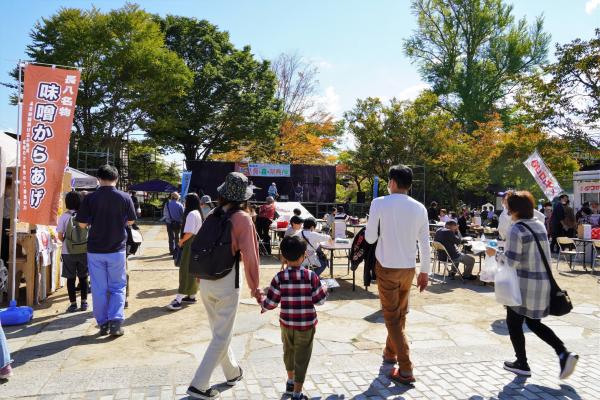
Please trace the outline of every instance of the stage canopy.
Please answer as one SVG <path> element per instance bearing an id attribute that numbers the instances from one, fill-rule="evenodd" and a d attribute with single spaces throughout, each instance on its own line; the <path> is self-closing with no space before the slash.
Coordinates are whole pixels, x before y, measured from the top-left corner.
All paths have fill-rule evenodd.
<path id="1" fill-rule="evenodd" d="M 156 179 L 155 180 L 151 180 L 130 186 L 129 189 L 131 191 L 139 191 L 150 192 L 167 193 L 177 191 L 177 188 L 171 184 L 165 181 Z"/>

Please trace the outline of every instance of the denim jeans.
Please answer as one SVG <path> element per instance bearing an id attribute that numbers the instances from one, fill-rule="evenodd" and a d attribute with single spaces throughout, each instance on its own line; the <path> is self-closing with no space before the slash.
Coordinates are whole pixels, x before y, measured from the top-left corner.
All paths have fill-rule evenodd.
<path id="1" fill-rule="evenodd" d="M 124 321 L 124 307 L 126 296 L 127 277 L 126 266 L 126 257 L 124 249 L 123 251 L 114 253 L 88 253 L 88 268 L 91 281 L 93 304 L 93 314 L 98 324 L 101 325 L 109 321 Z"/>
<path id="2" fill-rule="evenodd" d="M 9 351 L 8 347 L 8 343 L 6 338 L 2 327 L 0 322 L 0 369 L 3 368 L 8 365 L 12 362 Z"/>

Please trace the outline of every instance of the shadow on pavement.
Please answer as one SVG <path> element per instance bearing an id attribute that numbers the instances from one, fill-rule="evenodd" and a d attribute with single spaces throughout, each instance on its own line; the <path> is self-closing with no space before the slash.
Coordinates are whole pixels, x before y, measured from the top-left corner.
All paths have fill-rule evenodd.
<path id="1" fill-rule="evenodd" d="M 126 318 L 124 326 L 130 326 L 150 320 L 162 317 L 167 315 L 173 312 L 166 308 L 166 303 L 165 306 L 154 306 L 141 309 L 136 311 L 130 316 Z"/>
<path id="2" fill-rule="evenodd" d="M 392 381 L 387 378 L 391 373 L 394 367 L 391 365 L 382 364 L 379 370 L 378 377 L 374 379 L 366 390 L 358 396 L 365 396 L 369 398 L 374 397 L 380 397 L 379 391 L 382 389 L 389 391 L 395 400 L 403 400 L 406 398 L 401 396 L 414 388 L 414 385 L 408 385 L 398 384 Z M 380 379 L 378 378 L 385 375 L 386 379 Z"/>
<path id="3" fill-rule="evenodd" d="M 353 300 L 376 299 L 379 297 L 374 293 L 365 289 L 365 288 L 358 285 L 358 279 L 355 291 L 352 291 L 352 280 L 341 279 L 345 277 L 338 277 L 335 278 L 338 283 L 339 283 L 340 287 L 330 291 L 327 301 L 338 301 Z M 329 276 L 322 276 L 325 277 Z"/>
<path id="4" fill-rule="evenodd" d="M 155 288 L 157 289 L 149 289 L 139 292 L 136 296 L 137 299 L 148 299 L 164 297 L 168 297 L 176 295 L 178 291 L 177 289 L 169 289 L 159 288 L 161 289 Z"/>
<path id="5" fill-rule="evenodd" d="M 502 391 L 498 393 L 498 400 L 504 400 L 513 399 L 518 396 L 523 396 L 529 398 L 534 395 L 545 398 L 550 396 L 555 399 L 574 400 L 582 400 L 575 389 L 569 385 L 560 385 L 561 389 L 559 390 L 535 384 L 527 384 L 527 377 L 517 376 L 516 375 L 510 383 L 505 386 Z M 477 400 L 482 399 L 480 396 L 473 396 L 468 400 Z M 542 396 L 543 393 L 546 397 Z"/>

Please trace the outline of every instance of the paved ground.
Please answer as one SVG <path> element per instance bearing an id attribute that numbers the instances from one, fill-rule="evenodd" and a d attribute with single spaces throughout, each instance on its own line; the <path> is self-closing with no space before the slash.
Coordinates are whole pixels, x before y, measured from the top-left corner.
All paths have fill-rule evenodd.
<path id="1" fill-rule="evenodd" d="M 504 322 L 504 309 L 494 301 L 492 289 L 477 283 L 461 283 L 456 281 L 431 287 L 425 294 L 412 293 L 408 327 L 417 382 L 413 387 L 397 386 L 386 378 L 387 371 L 380 361 L 386 330 L 379 308 L 376 286 L 352 292 L 344 266 L 339 265 L 335 275 L 342 284 L 318 310 L 320 319 L 305 392 L 315 399 L 600 399 L 600 286 L 597 278 L 581 272 L 560 274 L 559 283 L 568 290 L 577 308 L 567 316 L 545 320 L 581 359 L 576 373 L 566 381 L 558 380 L 558 362 L 551 349 L 531 334 L 527 333 L 528 353 L 533 372 L 533 378 L 521 380 L 501 368 L 502 361 L 514 357 Z M 144 226 L 145 243 L 141 255 L 130 260 L 131 291 L 125 336 L 115 340 L 100 338 L 90 313 L 64 314 L 67 304 L 66 291 L 61 289 L 36 311 L 34 322 L 25 327 L 6 327 L 15 367 L 15 378 L 0 384 L 0 399 L 181 399 L 211 336 L 201 303 L 173 313 L 164 308 L 176 293 L 177 273 L 165 251 L 166 235 L 162 226 Z M 233 345 L 245 372 L 246 379 L 233 389 L 218 386 L 224 399 L 283 399 L 285 374 L 276 311 L 262 314 L 245 291 L 236 323 Z M 266 286 L 279 267 L 274 259 L 265 259 L 260 281 Z M 215 384 L 224 381 L 220 370 L 212 377 Z"/>

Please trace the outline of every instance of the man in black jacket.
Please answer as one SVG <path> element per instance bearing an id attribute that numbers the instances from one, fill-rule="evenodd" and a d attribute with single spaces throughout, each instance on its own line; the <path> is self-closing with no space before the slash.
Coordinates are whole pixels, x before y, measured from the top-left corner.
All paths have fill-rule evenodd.
<path id="1" fill-rule="evenodd" d="M 472 274 L 472 272 L 475 262 L 475 258 L 469 255 L 463 254 L 458 251 L 457 246 L 461 241 L 457 221 L 451 220 L 446 223 L 444 228 L 437 230 L 434 237 L 434 241 L 441 243 L 445 248 L 449 255 L 453 264 L 451 269 L 450 276 L 454 277 L 456 273 L 456 267 L 461 261 L 464 265 L 464 272 L 463 277 L 467 280 L 474 280 L 478 278 Z M 446 261 L 447 257 L 443 251 L 438 251 L 438 256 L 441 261 Z"/>

